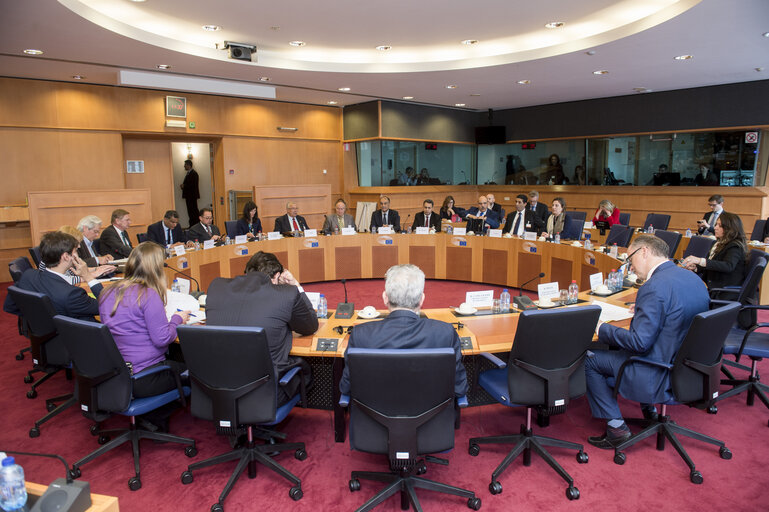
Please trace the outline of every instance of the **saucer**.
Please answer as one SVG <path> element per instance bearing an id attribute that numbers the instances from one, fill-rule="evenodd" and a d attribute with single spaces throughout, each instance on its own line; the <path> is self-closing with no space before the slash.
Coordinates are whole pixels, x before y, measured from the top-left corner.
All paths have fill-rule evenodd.
<path id="1" fill-rule="evenodd" d="M 540 305 L 539 301 L 537 300 L 538 301 L 533 301 L 539 308 L 546 309 L 557 307 L 562 305 L 561 304 L 557 302 L 553 302 L 551 301 L 550 305 Z"/>
<path id="2" fill-rule="evenodd" d="M 477 312 L 477 308 L 472 308 L 472 309 L 466 312 L 462 312 L 459 308 L 454 308 L 454 311 L 458 314 L 464 316 L 469 316 L 473 315 Z"/>
<path id="3" fill-rule="evenodd" d="M 591 293 L 595 295 L 602 296 L 609 296 L 616 292 L 614 292 L 610 290 L 606 292 L 600 292 L 596 290 L 592 290 Z"/>
<path id="4" fill-rule="evenodd" d="M 362 319 L 372 319 L 376 318 L 380 316 L 380 312 L 376 311 L 372 314 L 368 315 L 363 312 L 363 310 L 362 310 L 358 312 L 358 317 Z"/>

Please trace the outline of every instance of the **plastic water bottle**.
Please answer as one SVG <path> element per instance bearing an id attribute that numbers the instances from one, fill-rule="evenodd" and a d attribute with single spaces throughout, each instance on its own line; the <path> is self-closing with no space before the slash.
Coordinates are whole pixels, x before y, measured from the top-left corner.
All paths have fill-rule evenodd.
<path id="1" fill-rule="evenodd" d="M 327 300 L 324 294 L 321 294 L 319 299 L 317 311 L 317 318 L 327 318 Z"/>
<path id="2" fill-rule="evenodd" d="M 654 234 L 654 228 L 652 224 L 651 223 L 648 227 L 647 232 L 649 234 Z"/>
<path id="3" fill-rule="evenodd" d="M 25 505 L 27 501 L 27 493 L 24 478 L 24 472 L 21 466 L 15 463 L 14 457 L 7 457 L 2 460 L 2 465 L 0 468 L 0 508 L 6 511 L 14 511 L 22 509 Z"/>
<path id="4" fill-rule="evenodd" d="M 181 287 L 177 278 L 174 278 L 171 289 L 174 292 L 181 292 Z"/>
<path id="5" fill-rule="evenodd" d="M 554 236 L 554 243 L 559 244 L 560 244 L 560 232 L 556 232 Z"/>
<path id="6" fill-rule="evenodd" d="M 508 289 L 503 289 L 503 291 L 500 295 L 500 305 L 501 313 L 510 313 L 510 307 L 511 297 Z"/>
<path id="7" fill-rule="evenodd" d="M 610 249 L 610 256 L 614 258 L 617 258 L 618 254 L 618 248 L 617 243 L 614 243 L 612 247 Z"/>
<path id="8" fill-rule="evenodd" d="M 228 236 L 226 236 L 224 241 L 224 245 L 230 245 L 231 243 L 230 237 Z"/>
<path id="9" fill-rule="evenodd" d="M 577 284 L 576 280 L 572 280 L 571 284 L 569 285 L 568 292 L 568 297 L 567 304 L 576 304 L 578 301 L 579 288 Z"/>
<path id="10" fill-rule="evenodd" d="M 446 232 L 448 235 L 452 235 L 453 233 L 453 229 L 452 225 L 448 224 L 446 228 Z"/>
<path id="11" fill-rule="evenodd" d="M 194 246 L 195 250 L 199 250 L 200 248 L 200 242 L 196 239 L 194 242 Z"/>
<path id="12" fill-rule="evenodd" d="M 685 235 L 686 238 L 691 238 L 692 236 L 692 232 L 690 228 L 687 228 Z"/>

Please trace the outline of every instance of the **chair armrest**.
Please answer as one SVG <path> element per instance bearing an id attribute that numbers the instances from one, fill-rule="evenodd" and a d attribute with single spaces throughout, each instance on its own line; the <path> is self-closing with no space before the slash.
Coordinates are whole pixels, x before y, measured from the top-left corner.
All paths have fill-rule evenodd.
<path id="1" fill-rule="evenodd" d="M 490 353 L 484 352 L 483 352 L 479 354 L 488 360 L 498 368 L 502 368 L 500 369 L 506 368 L 507 364 L 499 358 L 494 355 Z"/>
<path id="2" fill-rule="evenodd" d="M 131 376 L 132 379 L 142 378 L 162 371 L 174 371 L 171 367 L 163 365 L 157 366 L 145 369 L 139 372 L 132 375 Z"/>
<path id="3" fill-rule="evenodd" d="M 712 288 L 707 291 L 712 292 L 724 292 L 737 293 L 741 290 L 741 286 L 725 286 L 727 287 L 716 288 Z"/>
<path id="4" fill-rule="evenodd" d="M 457 405 L 461 408 L 465 408 L 469 406 L 468 400 L 466 395 L 461 396 L 457 397 Z"/>
<path id="5" fill-rule="evenodd" d="M 343 395 L 340 395 L 339 402 L 338 402 L 341 407 L 348 407 L 350 402 L 350 396 L 345 394 L 341 394 Z"/>
<path id="6" fill-rule="evenodd" d="M 616 399 L 625 368 L 628 364 L 637 363 L 645 364 L 665 369 L 669 371 L 673 368 L 674 364 L 665 363 L 638 356 L 631 356 L 621 365 L 617 374 L 615 381 L 615 386 L 613 391 L 613 395 Z"/>
<path id="7" fill-rule="evenodd" d="M 279 382 L 280 385 L 283 386 L 287 385 L 294 376 L 301 371 L 300 366 L 295 366 L 285 373 L 282 377 Z"/>

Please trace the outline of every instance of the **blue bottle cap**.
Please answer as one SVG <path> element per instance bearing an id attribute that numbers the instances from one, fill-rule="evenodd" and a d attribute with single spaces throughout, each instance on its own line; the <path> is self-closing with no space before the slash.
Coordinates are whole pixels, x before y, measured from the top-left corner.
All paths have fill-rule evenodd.
<path id="1" fill-rule="evenodd" d="M 2 465 L 3 467 L 8 466 L 15 464 L 15 460 L 14 457 L 10 456 L 9 456 L 4 459 L 3 458 Z"/>

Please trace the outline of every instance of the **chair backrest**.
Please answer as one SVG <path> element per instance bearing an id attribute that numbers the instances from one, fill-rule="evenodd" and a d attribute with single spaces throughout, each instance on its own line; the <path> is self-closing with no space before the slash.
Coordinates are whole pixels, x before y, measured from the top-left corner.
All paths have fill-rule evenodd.
<path id="1" fill-rule="evenodd" d="M 689 242 L 683 254 L 683 259 L 691 255 L 703 258 L 703 257 L 707 258 L 714 243 L 715 243 L 715 239 L 703 236 L 694 236 L 689 239 Z"/>
<path id="2" fill-rule="evenodd" d="M 127 409 L 131 401 L 132 383 L 129 371 L 107 325 L 89 321 L 75 319 L 61 315 L 56 315 L 53 320 L 58 331 L 71 356 L 77 379 L 77 398 L 81 406 L 81 410 L 85 416 L 96 419 L 105 412 L 120 412 Z"/>
<path id="3" fill-rule="evenodd" d="M 626 226 L 630 226 L 629 225 L 631 214 L 629 213 L 624 213 L 620 212 L 619 217 L 619 223 Z"/>
<path id="4" fill-rule="evenodd" d="M 763 242 L 763 236 L 766 220 L 762 219 L 755 220 L 755 223 L 752 232 L 750 236 L 750 240 L 757 240 Z"/>
<path id="5" fill-rule="evenodd" d="M 30 256 L 31 256 L 34 263 L 36 269 L 39 265 L 41 260 L 40 250 L 40 246 L 38 245 L 33 247 L 29 249 Z"/>
<path id="6" fill-rule="evenodd" d="M 573 216 L 569 215 L 570 212 L 566 212 L 566 216 L 563 231 L 560 238 L 577 240 L 581 239 L 584 226 L 584 212 L 571 212 L 575 214 L 582 214 L 583 218 L 579 220 L 578 216 Z"/>
<path id="7" fill-rule="evenodd" d="M 669 252 L 668 257 L 673 258 L 682 238 L 682 235 L 673 231 L 659 230 L 655 228 L 654 235 L 666 242 L 669 248 Z"/>
<path id="8" fill-rule="evenodd" d="M 147 241 L 147 234 L 146 232 L 144 233 L 137 233 L 137 239 L 139 243 L 143 243 L 143 242 Z"/>
<path id="9" fill-rule="evenodd" d="M 586 213 L 583 211 L 570 210 L 572 211 L 565 211 L 565 216 L 571 218 L 584 221 L 586 220 Z"/>
<path id="10" fill-rule="evenodd" d="M 9 272 L 15 285 L 18 282 L 24 271 L 28 270 L 33 268 L 30 263 L 28 258 L 23 256 L 13 260 L 8 264 L 9 268 Z"/>
<path id="11" fill-rule="evenodd" d="M 213 421 L 219 427 L 232 427 L 268 423 L 275 419 L 277 407 L 277 381 L 265 331 L 259 327 L 179 326 L 177 330 L 183 355 L 190 373 L 191 389 L 191 411 L 194 416 Z"/>
<path id="12" fill-rule="evenodd" d="M 584 359 L 586 350 L 590 347 L 601 310 L 597 304 L 583 307 L 525 311 L 520 315 L 512 348 L 507 365 L 508 375 L 509 399 L 511 403 L 542 406 L 552 413 L 563 412 L 570 399 L 583 395 L 585 391 Z"/>
<path id="13" fill-rule="evenodd" d="M 620 224 L 616 224 L 611 226 L 609 234 L 606 239 L 605 244 L 608 248 L 609 247 L 616 243 L 618 247 L 623 247 L 627 248 L 629 246 L 630 240 L 634 231 L 632 227 Z"/>
<path id="14" fill-rule="evenodd" d="M 26 322 L 30 336 L 30 350 L 34 363 L 42 366 L 55 365 L 65 365 L 69 363 L 70 357 L 63 342 L 57 335 L 57 330 L 52 318 L 57 314 L 49 297 L 40 293 L 21 289 L 13 285 L 8 288 L 9 295 L 20 311 Z"/>
<path id="15" fill-rule="evenodd" d="M 354 449 L 371 453 L 387 453 L 392 465 L 397 464 L 407 465 L 409 461 L 413 462 L 418 454 L 433 453 L 451 449 L 454 444 L 454 381 L 456 365 L 455 354 L 453 348 L 417 349 L 372 349 L 348 348 L 346 359 L 350 374 L 350 445 Z M 395 456 L 398 452 L 408 454 L 404 460 Z"/>
<path id="16" fill-rule="evenodd" d="M 767 258 L 757 258 L 752 266 L 748 265 L 749 270 L 747 270 L 745 278 L 740 288 L 739 294 L 735 300 L 743 305 L 746 305 L 750 303 L 751 299 L 755 297 L 757 291 L 767 264 Z"/>
<path id="17" fill-rule="evenodd" d="M 671 377 L 672 389 L 676 401 L 682 403 L 698 403 L 709 404 L 716 398 L 720 383 L 720 369 L 723 346 L 729 332 L 736 320 L 740 309 L 740 304 L 735 302 L 712 310 L 701 313 L 695 316 L 673 362 Z"/>
<path id="18" fill-rule="evenodd" d="M 225 223 L 225 230 L 226 234 L 229 238 L 234 239 L 236 235 L 237 222 L 239 221 L 235 220 L 226 220 Z"/>
<path id="19" fill-rule="evenodd" d="M 652 213 L 648 214 L 643 226 L 645 231 L 651 224 L 655 230 L 658 229 L 667 230 L 670 220 L 671 216 L 666 214 L 661 214 Z"/>

